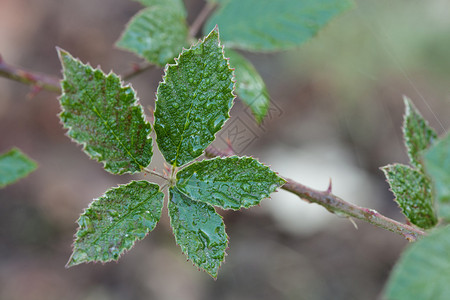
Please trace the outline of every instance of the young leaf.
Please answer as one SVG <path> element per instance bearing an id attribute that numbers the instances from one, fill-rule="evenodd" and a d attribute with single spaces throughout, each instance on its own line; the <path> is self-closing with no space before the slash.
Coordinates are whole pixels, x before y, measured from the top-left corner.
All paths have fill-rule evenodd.
<path id="1" fill-rule="evenodd" d="M 412 223 L 422 228 L 429 229 L 437 224 L 437 220 L 433 205 L 433 201 L 430 181 L 424 174 L 405 165 L 396 164 L 383 167 L 382 169 L 395 196 L 397 202 L 401 208 L 404 214 L 410 221 Z"/>
<path id="2" fill-rule="evenodd" d="M 214 278 L 217 277 L 218 270 L 224 259 L 228 241 L 222 217 L 216 213 L 213 207 L 207 204 L 195 201 L 184 195 L 176 188 L 176 187 L 170 188 L 170 200 L 168 205 L 170 221 L 174 234 L 177 243 L 188 258 L 193 262 L 195 266 L 204 270 Z"/>
<path id="3" fill-rule="evenodd" d="M 226 53 L 230 60 L 230 65 L 235 68 L 236 90 L 237 95 L 251 110 L 258 124 L 261 123 L 268 111 L 270 103 L 269 93 L 263 80 L 252 64 L 245 58 L 236 52 L 227 48 Z"/>
<path id="4" fill-rule="evenodd" d="M 419 300 L 448 300 L 450 293 L 450 286 L 449 282 L 450 274 L 450 258 L 449 254 L 450 244 L 450 226 L 436 229 L 413 244 L 405 251 L 392 272 L 385 291 L 385 297 L 389 300 L 408 300 L 412 299 Z"/>
<path id="5" fill-rule="evenodd" d="M 194 163 L 177 172 L 177 188 L 183 193 L 194 200 L 203 202 L 226 209 L 234 209 L 247 208 L 251 206 L 258 205 L 262 199 L 267 197 L 279 187 L 285 183 L 285 180 L 277 176 L 276 173 L 260 163 L 255 158 L 234 156 L 225 158 L 216 158 Z"/>
<path id="6" fill-rule="evenodd" d="M 230 68 L 228 62 L 224 57 L 222 48 L 219 41 L 219 33 L 216 27 L 204 40 L 181 53 L 175 65 L 167 65 L 165 72 L 164 81 L 158 86 L 155 113 L 155 122 L 154 126 L 157 137 L 157 143 L 166 160 L 172 165 L 181 166 L 200 156 L 204 150 L 215 138 L 215 133 L 220 130 L 224 123 L 229 117 L 229 111 L 233 103 L 234 96 L 233 91 L 234 87 L 233 72 Z"/>
<path id="7" fill-rule="evenodd" d="M 437 200 L 438 208 L 438 215 L 443 218 L 448 222 L 450 222 L 450 134 L 447 135 L 434 144 L 430 149 L 425 152 L 424 158 L 425 170 L 430 176 L 434 185 L 435 199 Z"/>
<path id="8" fill-rule="evenodd" d="M 404 101 L 406 109 L 405 115 L 404 119 L 403 130 L 405 141 L 406 146 L 411 163 L 415 167 L 420 170 L 422 170 L 422 165 L 420 161 L 421 152 L 429 147 L 437 137 L 437 135 L 433 129 L 428 125 L 428 123 L 422 116 L 407 97 L 404 97 Z"/>
<path id="9" fill-rule="evenodd" d="M 150 6 L 142 10 L 131 19 L 121 37 L 115 44 L 119 47 L 131 51 L 144 58 L 151 63 L 162 66 L 169 62 L 173 62 L 174 59 L 187 43 L 188 30 L 185 19 L 186 14 L 183 2 L 180 0 L 162 1 L 149 0 L 141 1 L 145 5 Z"/>
<path id="10" fill-rule="evenodd" d="M 60 99 L 63 111 L 59 114 L 65 128 L 69 129 L 67 134 L 75 141 L 83 145 L 83 150 L 92 158 L 103 163 L 106 170 L 115 174 L 134 173 L 149 165 L 152 155 L 152 141 L 149 137 L 151 126 L 145 119 L 142 107 L 137 101 L 134 90 L 129 86 L 123 87 L 118 76 L 113 73 L 106 75 L 100 70 L 83 64 L 65 51 L 58 49 L 60 59 L 63 67 L 64 79 L 61 84 L 63 93 Z"/>
<path id="11" fill-rule="evenodd" d="M 22 178 L 26 177 L 26 176 L 37 168 L 37 164 L 29 158 L 18 149 L 14 148 L 9 151 L 0 155 L 0 188 L 2 188 L 17 181 Z"/>
<path id="12" fill-rule="evenodd" d="M 159 189 L 158 185 L 144 181 L 132 181 L 131 183 L 108 190 L 105 195 L 93 201 L 90 205 L 78 220 L 79 228 L 77 232 L 72 255 L 66 267 L 70 267 L 85 262 L 90 262 L 94 261 L 105 262 L 118 259 L 123 252 L 130 249 L 136 241 L 144 238 L 148 232 L 152 231 L 160 219 L 163 205 L 163 199 L 164 195 Z"/>
<path id="13" fill-rule="evenodd" d="M 203 28 L 205 32 L 217 24 L 220 26 L 222 38 L 226 46 L 253 51 L 273 51 L 289 49 L 300 45 L 312 37 L 334 17 L 352 6 L 352 0 L 281 0 L 277 1 L 269 0 L 221 0 L 219 9 L 213 15 Z"/>

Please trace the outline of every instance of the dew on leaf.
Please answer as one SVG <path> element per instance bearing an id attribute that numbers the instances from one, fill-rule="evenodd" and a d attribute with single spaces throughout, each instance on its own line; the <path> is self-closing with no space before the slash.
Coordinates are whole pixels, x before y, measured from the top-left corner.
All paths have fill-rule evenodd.
<path id="1" fill-rule="evenodd" d="M 243 190 L 246 192 L 250 192 L 251 190 L 251 185 L 247 183 L 244 183 L 242 186 Z"/>
<path id="2" fill-rule="evenodd" d="M 81 250 L 76 250 L 78 251 L 74 251 L 69 262 L 69 265 L 75 265 L 88 260 L 88 255 L 85 251 Z"/>
<path id="3" fill-rule="evenodd" d="M 203 237 L 202 238 L 201 240 L 205 247 L 210 247 L 211 245 L 211 240 L 209 236 L 204 230 L 200 229 L 198 231 L 199 236 Z"/>

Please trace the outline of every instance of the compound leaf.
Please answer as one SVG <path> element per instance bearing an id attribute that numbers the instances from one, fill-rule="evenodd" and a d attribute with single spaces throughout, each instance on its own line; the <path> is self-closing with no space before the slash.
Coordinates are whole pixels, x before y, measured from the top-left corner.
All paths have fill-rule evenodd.
<path id="1" fill-rule="evenodd" d="M 247 105 L 251 110 L 258 124 L 261 123 L 268 111 L 270 103 L 269 93 L 263 80 L 252 64 L 245 58 L 238 53 L 230 49 L 226 49 L 226 54 L 230 60 L 230 65 L 235 68 L 236 88 L 236 92 L 239 99 Z"/>
<path id="2" fill-rule="evenodd" d="M 169 62 L 172 62 L 182 49 L 187 43 L 188 31 L 185 19 L 186 13 L 183 2 L 179 0 L 164 1 L 148 0 L 140 2 L 149 7 L 143 9 L 131 19 L 121 37 L 115 44 L 119 47 L 128 50 L 144 58 L 151 63 L 162 66 Z"/>
<path id="3" fill-rule="evenodd" d="M 392 272 L 385 291 L 386 300 L 408 300 L 412 299 L 419 300 L 447 300 L 450 294 L 450 286 L 449 282 L 450 274 L 450 258 L 449 254 L 450 244 L 450 226 L 436 229 L 413 244 L 405 251 Z"/>
<path id="4" fill-rule="evenodd" d="M 19 180 L 20 179 L 25 177 L 32 172 L 37 168 L 37 164 L 18 149 L 14 148 L 9 151 L 5 153 L 0 154 L 0 189 Z"/>
<path id="5" fill-rule="evenodd" d="M 450 223 L 450 134 L 447 134 L 446 136 L 436 142 L 430 149 L 425 152 L 424 158 L 425 170 L 430 176 L 434 185 L 434 192 L 438 207 L 438 215 Z"/>
<path id="6" fill-rule="evenodd" d="M 422 173 L 405 165 L 396 164 L 394 165 L 389 165 L 382 168 L 393 193 L 394 193 L 397 202 L 401 208 L 404 214 L 410 221 L 412 223 L 422 228 L 430 228 L 436 225 L 437 221 L 436 214 L 433 207 L 433 200 L 430 180 Z"/>
<path id="7" fill-rule="evenodd" d="M 170 200 L 168 206 L 170 221 L 176 241 L 189 260 L 193 262 L 195 266 L 204 270 L 214 278 L 217 277 L 218 270 L 224 259 L 228 241 L 222 217 L 216 213 L 213 207 L 207 204 L 195 201 L 184 195 L 175 187 L 170 188 Z"/>
<path id="8" fill-rule="evenodd" d="M 216 27 L 204 40 L 181 53 L 175 65 L 167 65 L 165 72 L 164 81 L 158 86 L 155 113 L 155 122 L 154 126 L 157 137 L 157 143 L 166 160 L 174 166 L 181 166 L 201 155 L 206 147 L 215 139 L 215 133 L 220 130 L 224 123 L 229 118 L 229 114 L 234 98 L 233 91 L 234 87 L 233 72 L 230 68 L 228 62 L 224 57 L 222 46 L 220 45 L 218 29 Z"/>
<path id="9" fill-rule="evenodd" d="M 281 0 L 277 1 L 269 0 L 219 0 L 220 6 L 203 28 L 205 32 L 217 24 L 221 29 L 221 34 L 224 44 L 231 47 L 253 51 L 277 51 L 297 47 L 312 37 L 334 17 L 352 6 L 352 0 Z"/>
<path id="10" fill-rule="evenodd" d="M 234 157 L 220 158 L 220 157 L 191 164 L 177 173 L 177 188 L 183 193 L 194 200 L 203 202 L 226 209 L 234 209 L 247 208 L 251 206 L 258 205 L 262 199 L 267 197 L 279 187 L 285 183 L 283 179 L 279 177 L 269 168 L 260 163 L 255 158 L 232 156 Z"/>
<path id="11" fill-rule="evenodd" d="M 149 165 L 152 155 L 152 141 L 149 137 L 151 126 L 145 119 L 142 107 L 137 101 L 134 90 L 129 86 L 123 87 L 118 76 L 113 73 L 106 75 L 99 69 L 93 69 L 90 65 L 85 65 L 65 51 L 58 49 L 59 55 L 63 68 L 64 79 L 61 84 L 63 92 L 60 101 L 63 109 L 60 116 L 65 128 L 69 129 L 67 134 L 75 141 L 83 145 L 83 150 L 92 158 L 103 163 L 106 170 L 115 174 L 134 173 Z"/>
<path id="12" fill-rule="evenodd" d="M 422 165 L 420 161 L 421 156 L 421 152 L 429 147 L 437 137 L 437 135 L 433 129 L 429 126 L 427 121 L 426 121 L 408 98 L 404 96 L 404 101 L 406 109 L 405 114 L 403 128 L 403 132 L 406 146 L 409 157 L 412 165 L 418 169 L 422 171 Z"/>
<path id="13" fill-rule="evenodd" d="M 158 185 L 144 181 L 132 181 L 131 183 L 110 189 L 101 197 L 93 201 L 78 220 L 79 228 L 77 232 L 72 255 L 66 267 L 70 267 L 85 262 L 90 262 L 94 261 L 107 262 L 113 260 L 117 260 L 123 252 L 130 249 L 136 241 L 144 238 L 148 232 L 152 231 L 160 219 L 163 205 L 163 199 L 164 195 L 159 189 Z"/>

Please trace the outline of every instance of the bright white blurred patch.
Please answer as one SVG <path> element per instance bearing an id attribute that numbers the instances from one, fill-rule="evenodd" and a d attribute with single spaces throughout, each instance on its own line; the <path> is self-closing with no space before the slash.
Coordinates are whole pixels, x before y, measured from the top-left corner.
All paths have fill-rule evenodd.
<path id="1" fill-rule="evenodd" d="M 377 209 L 377 198 L 375 194 L 375 189 L 368 173 L 356 166 L 350 151 L 337 141 L 331 141 L 327 143 L 316 144 L 300 148 L 291 148 L 285 145 L 274 145 L 258 154 L 262 161 L 270 164 L 272 169 L 278 172 L 281 176 L 289 178 L 312 188 L 320 190 L 327 190 L 330 178 L 332 182 L 332 193 L 351 203 Z M 294 234 L 310 235 L 324 228 L 331 226 L 337 222 L 351 222 L 328 212 L 325 208 L 315 204 L 311 204 L 302 200 L 297 196 L 281 189 L 278 193 L 272 194 L 272 200 L 262 201 L 261 208 L 274 218 L 282 229 Z"/>

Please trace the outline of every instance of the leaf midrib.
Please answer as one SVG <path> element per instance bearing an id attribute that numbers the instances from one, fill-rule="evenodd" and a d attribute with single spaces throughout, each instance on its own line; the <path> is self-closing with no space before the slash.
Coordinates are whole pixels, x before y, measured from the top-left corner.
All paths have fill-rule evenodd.
<path id="1" fill-rule="evenodd" d="M 117 221 L 115 221 L 109 226 L 99 234 L 99 236 L 91 243 L 94 244 L 102 237 L 106 234 L 110 232 L 117 224 L 121 223 L 130 215 L 144 204 L 154 198 L 159 192 L 158 190 L 157 192 L 152 194 L 149 198 L 145 199 L 140 202 L 121 217 L 119 217 Z M 151 212 L 152 218 L 155 218 L 153 214 L 153 212 Z M 135 237 L 136 241 L 137 237 Z M 146 228 L 149 230 L 151 229 Z"/>

